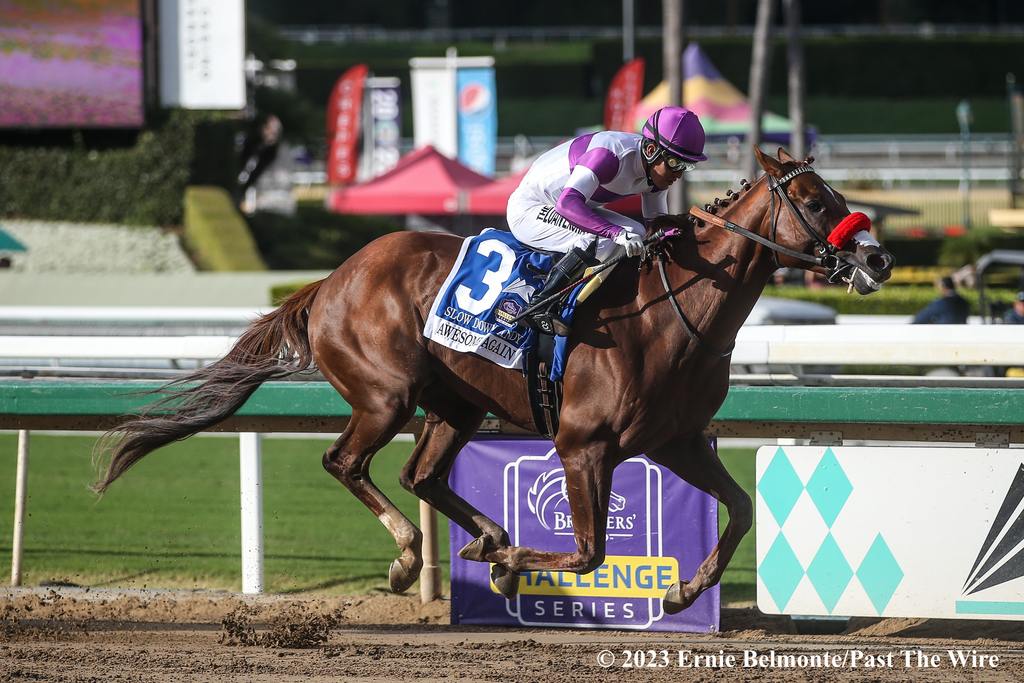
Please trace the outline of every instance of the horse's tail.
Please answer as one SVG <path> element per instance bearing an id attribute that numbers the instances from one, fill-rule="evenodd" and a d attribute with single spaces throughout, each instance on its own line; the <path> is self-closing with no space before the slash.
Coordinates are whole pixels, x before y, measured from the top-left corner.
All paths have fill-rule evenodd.
<path id="1" fill-rule="evenodd" d="M 224 357 L 212 364 L 162 386 L 153 392 L 164 396 L 143 409 L 139 415 L 112 430 L 101 442 L 100 452 L 107 450 L 106 445 L 116 440 L 105 476 L 92 487 L 95 492 L 101 493 L 136 462 L 152 451 L 169 443 L 189 437 L 216 424 L 236 412 L 262 383 L 307 369 L 314 363 L 307 333 L 308 311 L 322 284 L 322 280 L 307 286 L 290 296 L 276 309 L 253 322 Z"/>

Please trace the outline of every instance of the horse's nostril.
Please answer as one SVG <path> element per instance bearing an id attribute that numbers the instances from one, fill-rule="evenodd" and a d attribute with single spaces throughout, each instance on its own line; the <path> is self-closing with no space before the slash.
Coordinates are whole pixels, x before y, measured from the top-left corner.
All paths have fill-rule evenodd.
<path id="1" fill-rule="evenodd" d="M 889 269 L 892 263 L 892 258 L 885 254 L 869 254 L 865 261 L 868 267 L 876 272 L 883 272 Z"/>

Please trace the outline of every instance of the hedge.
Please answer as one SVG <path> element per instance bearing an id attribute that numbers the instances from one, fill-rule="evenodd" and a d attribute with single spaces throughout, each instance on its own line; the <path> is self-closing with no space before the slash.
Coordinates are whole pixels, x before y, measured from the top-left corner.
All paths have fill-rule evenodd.
<path id="1" fill-rule="evenodd" d="M 402 229 L 392 218 L 340 215 L 329 212 L 317 203 L 300 202 L 294 217 L 264 211 L 248 218 L 252 233 L 262 255 L 271 269 L 280 270 L 333 269 L 372 240 L 382 235 Z"/>
<path id="2" fill-rule="evenodd" d="M 266 266 L 258 250 L 246 223 L 235 207 L 231 197 L 224 189 L 210 186 L 188 187 L 185 192 L 185 216 L 184 235 L 186 245 L 198 266 L 203 270 L 222 271 L 248 271 L 265 270 Z"/>
<path id="3" fill-rule="evenodd" d="M 233 132 L 237 123 L 213 115 L 174 111 L 137 135 L 134 145 L 126 147 L 89 148 L 80 134 L 76 134 L 72 145 L 65 147 L 0 146 L 0 216 L 34 219 L 158 226 L 182 225 L 182 198 L 186 185 L 193 181 L 228 185 L 235 175 Z"/>
<path id="4" fill-rule="evenodd" d="M 914 315 L 939 295 L 934 287 L 905 286 L 884 287 L 879 291 L 867 296 L 861 296 L 854 292 L 848 294 L 846 286 L 830 286 L 818 289 L 795 286 L 770 286 L 765 289 L 765 296 L 793 299 L 827 305 L 841 314 L 884 315 Z M 987 289 L 986 299 L 998 308 L 1011 305 L 1015 292 L 1011 289 Z M 973 290 L 960 290 L 960 294 L 970 303 L 972 314 L 979 315 L 978 294 Z"/>

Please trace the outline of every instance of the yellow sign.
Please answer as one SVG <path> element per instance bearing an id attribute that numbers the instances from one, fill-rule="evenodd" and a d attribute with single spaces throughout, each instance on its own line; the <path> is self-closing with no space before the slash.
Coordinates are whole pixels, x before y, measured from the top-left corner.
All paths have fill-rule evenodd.
<path id="1" fill-rule="evenodd" d="M 667 589 L 679 580 L 678 561 L 673 557 L 606 556 L 604 563 L 591 573 L 587 574 L 559 571 L 537 571 L 523 572 L 519 578 L 519 593 L 525 595 L 605 597 L 662 598 Z M 492 581 L 490 585 L 492 592 L 499 593 Z"/>

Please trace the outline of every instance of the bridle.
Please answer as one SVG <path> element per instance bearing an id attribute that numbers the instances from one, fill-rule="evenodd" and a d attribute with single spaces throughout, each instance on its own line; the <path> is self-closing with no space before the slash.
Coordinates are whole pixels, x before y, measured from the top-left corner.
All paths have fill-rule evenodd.
<path id="1" fill-rule="evenodd" d="M 786 192 L 786 185 L 797 176 L 815 170 L 808 164 L 803 164 L 775 180 L 770 175 L 766 176 L 769 189 L 769 211 L 771 218 L 771 230 L 767 238 L 728 220 L 695 207 L 691 208 L 690 214 L 698 220 L 711 223 L 763 245 L 771 251 L 775 270 L 782 267 L 778 258 L 779 254 L 825 269 L 828 282 L 833 283 L 848 276 L 856 266 L 840 256 L 838 248 L 811 226 Z M 776 239 L 780 211 L 776 210 L 776 194 L 780 205 L 787 206 L 791 214 L 795 216 L 800 227 L 815 242 L 814 255 L 808 254 L 779 244 Z"/>
<path id="2" fill-rule="evenodd" d="M 786 185 L 797 176 L 815 170 L 808 164 L 802 164 L 776 180 L 767 175 L 769 191 L 771 226 L 769 237 L 765 237 L 719 216 L 695 207 L 691 208 L 690 215 L 700 221 L 711 223 L 763 245 L 771 251 L 775 269 L 780 268 L 779 254 L 825 269 L 828 281 L 832 283 L 842 279 L 849 280 L 857 266 L 839 255 L 839 249 L 811 226 L 786 192 Z M 785 205 L 796 218 L 802 229 L 815 243 L 814 256 L 779 244 L 776 240 L 779 213 L 776 209 L 776 193 L 781 205 Z M 687 319 L 671 289 L 664 263 L 666 258 L 664 249 L 656 247 L 655 254 L 662 284 L 676 314 L 688 335 L 697 346 L 718 357 L 728 357 L 735 348 L 735 338 L 725 351 L 717 351 L 709 348 L 700 331 Z"/>
<path id="3" fill-rule="evenodd" d="M 799 175 L 810 172 L 814 174 L 814 169 L 808 164 L 803 164 L 782 176 L 776 181 L 767 174 L 770 204 L 769 209 L 772 221 L 769 241 L 763 244 L 772 250 L 775 269 L 781 268 L 778 258 L 779 252 L 792 258 L 824 268 L 828 282 L 835 283 L 857 266 L 838 256 L 839 249 L 811 226 L 789 196 L 785 187 L 787 183 Z M 778 217 L 775 207 L 776 194 L 796 218 L 801 228 L 815 243 L 815 257 L 783 246 L 776 241 Z M 740 227 L 745 237 L 756 238 L 762 237 Z"/>

